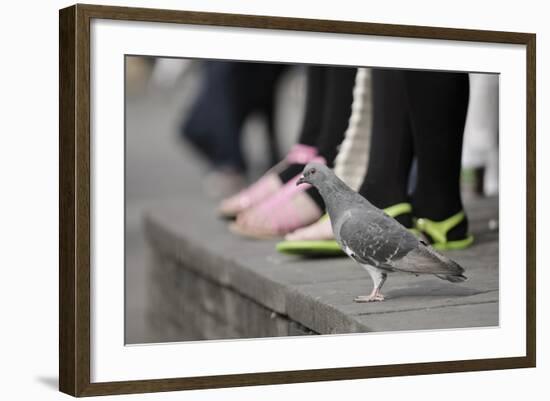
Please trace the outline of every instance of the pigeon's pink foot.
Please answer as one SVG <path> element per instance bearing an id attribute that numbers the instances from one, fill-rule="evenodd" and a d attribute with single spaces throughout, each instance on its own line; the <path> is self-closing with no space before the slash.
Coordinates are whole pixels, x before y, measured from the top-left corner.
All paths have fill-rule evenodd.
<path id="1" fill-rule="evenodd" d="M 298 229 L 295 231 L 286 235 L 284 240 L 291 241 L 309 241 L 330 240 L 334 240 L 334 236 L 330 220 L 327 214 L 320 219 L 314 223 L 306 227 Z"/>
<path id="2" fill-rule="evenodd" d="M 374 290 L 370 295 L 366 296 L 357 296 L 354 300 L 354 302 L 360 303 L 373 302 L 379 302 L 384 301 L 385 298 L 380 291 Z"/>
<path id="3" fill-rule="evenodd" d="M 252 207 L 267 199 L 278 191 L 284 185 L 279 178 L 278 173 L 282 171 L 290 164 L 306 164 L 317 156 L 317 149 L 310 146 L 300 144 L 296 144 L 291 149 L 286 157 L 279 163 L 264 174 L 258 181 L 247 188 L 221 202 L 218 209 L 219 213 L 224 217 L 231 218 L 236 216 L 247 209 Z"/>

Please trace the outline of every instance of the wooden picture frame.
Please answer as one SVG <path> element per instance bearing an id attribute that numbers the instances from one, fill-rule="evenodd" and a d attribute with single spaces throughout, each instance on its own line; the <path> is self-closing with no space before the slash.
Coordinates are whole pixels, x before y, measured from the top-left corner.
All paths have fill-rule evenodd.
<path id="1" fill-rule="evenodd" d="M 59 207 L 60 240 L 59 291 L 59 391 L 75 396 L 86 396 L 242 386 L 352 379 L 534 367 L 536 359 L 536 291 L 535 254 L 536 241 L 535 132 L 536 111 L 535 60 L 536 38 L 534 34 L 337 21 L 133 8 L 87 5 L 80 4 L 60 10 L 59 21 L 60 68 L 59 73 L 60 86 L 59 121 L 60 126 Z M 211 376 L 92 383 L 90 379 L 90 294 L 90 57 L 90 21 L 95 18 L 102 19 L 249 28 L 383 36 L 526 45 L 527 104 L 526 133 L 527 148 L 526 285 L 526 355 L 521 357 L 483 359 L 359 367 L 353 367 Z"/>

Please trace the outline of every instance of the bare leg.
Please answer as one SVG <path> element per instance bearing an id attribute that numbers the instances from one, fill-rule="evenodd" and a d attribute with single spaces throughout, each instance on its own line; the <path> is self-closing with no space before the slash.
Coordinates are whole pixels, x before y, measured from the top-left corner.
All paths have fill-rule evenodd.
<path id="1" fill-rule="evenodd" d="M 357 296 L 354 300 L 354 302 L 362 303 L 365 302 L 372 302 L 383 301 L 385 296 L 381 293 L 381 289 L 388 275 L 378 269 L 368 265 L 362 265 L 369 273 L 373 281 L 374 285 L 372 292 L 366 296 Z"/>

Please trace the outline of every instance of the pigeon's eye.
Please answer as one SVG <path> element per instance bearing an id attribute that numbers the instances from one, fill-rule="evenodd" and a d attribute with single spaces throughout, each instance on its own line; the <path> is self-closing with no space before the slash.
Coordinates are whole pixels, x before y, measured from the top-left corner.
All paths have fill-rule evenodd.
<path id="1" fill-rule="evenodd" d="M 310 170 L 310 174 L 315 174 L 316 170 L 317 169 L 313 168 Z"/>

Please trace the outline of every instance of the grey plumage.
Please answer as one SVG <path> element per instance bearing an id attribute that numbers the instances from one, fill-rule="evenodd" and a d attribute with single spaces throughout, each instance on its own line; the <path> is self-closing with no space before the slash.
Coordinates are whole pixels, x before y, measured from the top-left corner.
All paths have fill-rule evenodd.
<path id="1" fill-rule="evenodd" d="M 415 236 L 394 219 L 352 190 L 327 167 L 321 164 L 311 163 L 305 167 L 304 172 L 298 183 L 308 183 L 317 188 L 324 200 L 336 240 L 345 252 L 349 256 L 368 271 L 374 283 L 374 289 L 370 295 L 355 298 L 357 302 L 379 301 L 384 299 L 380 291 L 388 273 L 398 271 L 416 274 L 431 274 L 448 281 L 455 282 L 465 281 L 464 269 L 455 262 L 439 253 L 428 244 Z"/>

